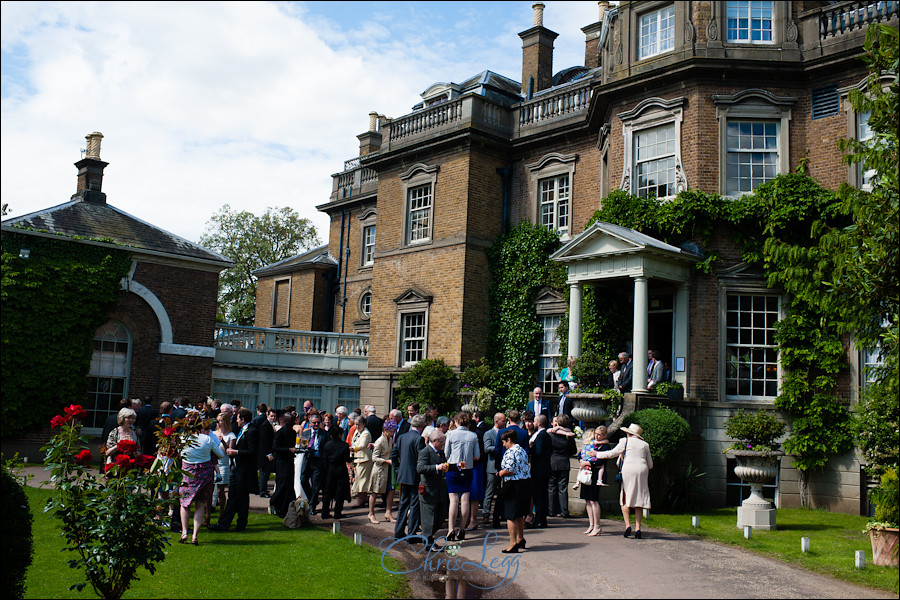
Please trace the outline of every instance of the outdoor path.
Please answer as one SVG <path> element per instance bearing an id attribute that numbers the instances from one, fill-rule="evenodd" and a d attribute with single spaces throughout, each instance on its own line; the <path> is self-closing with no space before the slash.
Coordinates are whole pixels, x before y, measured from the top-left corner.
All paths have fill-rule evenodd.
<path id="1" fill-rule="evenodd" d="M 895 594 L 858 586 L 798 568 L 736 548 L 646 528 L 644 539 L 623 538 L 621 521 L 603 520 L 603 535 L 591 538 L 580 534 L 587 527 L 585 518 L 562 519 L 551 518 L 547 529 L 526 530 L 527 550 L 507 556 L 500 551 L 508 546 L 506 529 L 481 529 L 467 534 L 456 559 L 449 557 L 446 552 L 429 556 L 416 545 L 417 554 L 407 548 L 393 553 L 409 568 L 414 597 L 444 597 L 499 598 L 898 598 Z M 348 537 L 360 531 L 365 542 L 377 547 L 393 535 L 393 524 L 385 522 L 375 525 L 368 522 L 366 508 L 344 510 L 348 517 L 341 520 L 341 532 Z M 25 471 L 36 476 L 28 484 L 37 485 L 48 478 L 41 467 L 29 466 Z M 251 494 L 251 511 L 266 512 L 268 501 Z M 466 562 L 483 564 L 487 569 L 469 572 L 455 568 Z M 324 522 L 316 515 L 312 523 L 329 527 L 332 521 Z M 490 590 L 476 589 L 475 582 L 482 588 L 496 586 Z M 452 569 L 445 568 L 449 559 Z M 382 508 L 376 514 L 383 517 Z"/>

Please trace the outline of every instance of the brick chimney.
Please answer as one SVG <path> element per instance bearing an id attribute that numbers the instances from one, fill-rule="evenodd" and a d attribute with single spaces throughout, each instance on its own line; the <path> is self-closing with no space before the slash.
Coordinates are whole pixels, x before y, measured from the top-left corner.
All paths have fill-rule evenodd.
<path id="1" fill-rule="evenodd" d="M 609 2 L 605 0 L 598 1 L 599 13 L 599 18 L 597 22 L 582 28 L 582 30 L 585 35 L 585 59 L 584 66 L 590 69 L 595 68 L 599 66 L 599 42 L 603 23 L 606 13 L 609 9 Z"/>
<path id="2" fill-rule="evenodd" d="M 74 164 L 78 168 L 77 189 L 71 199 L 79 199 L 83 201 L 98 204 L 106 204 L 106 194 L 101 191 L 104 168 L 109 164 L 100 159 L 101 142 L 103 135 L 99 132 L 94 132 L 86 136 L 86 149 L 84 158 Z"/>
<path id="3" fill-rule="evenodd" d="M 538 2 L 533 5 L 534 15 L 534 27 L 518 34 L 523 42 L 522 92 L 528 96 L 551 86 L 553 74 L 552 69 L 553 41 L 558 37 L 557 33 L 543 27 L 543 13 L 545 6 L 542 2 Z"/>
<path id="4" fill-rule="evenodd" d="M 379 151 L 382 143 L 383 137 L 379 131 L 380 119 L 384 117 L 375 112 L 369 112 L 369 128 L 367 132 L 357 136 L 360 142 L 360 156 L 364 156 Z"/>

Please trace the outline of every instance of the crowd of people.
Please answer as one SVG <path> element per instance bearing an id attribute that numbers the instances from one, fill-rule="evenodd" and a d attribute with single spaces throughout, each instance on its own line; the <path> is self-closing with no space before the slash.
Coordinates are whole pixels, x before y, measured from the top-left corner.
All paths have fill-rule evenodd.
<path id="1" fill-rule="evenodd" d="M 573 486 L 585 503 L 588 520 L 585 536 L 600 535 L 600 488 L 609 485 L 606 461 L 617 457 L 622 480 L 620 498 L 628 538 L 632 533 L 630 511 L 635 510 L 635 538 L 641 538 L 641 509 L 650 507 L 647 474 L 653 463 L 641 429 L 633 423 L 615 447 L 610 445 L 604 425 L 584 431 L 582 450 L 578 452 L 569 390 L 577 385 L 571 365 L 561 373 L 558 401 L 544 401 L 542 388 L 535 387 L 524 411 L 497 412 L 490 423 L 480 411 L 438 417 L 437 408 L 414 403 L 379 417 L 374 405 L 350 410 L 339 405 L 333 414 L 317 410 L 308 400 L 299 411 L 293 406 L 275 409 L 259 403 L 255 415 L 237 402 L 222 403 L 207 397 L 192 403 L 182 396 L 155 409 L 151 400 L 124 400 L 118 413 L 112 416 L 104 433 L 106 461 L 114 461 L 118 441 L 126 439 L 139 443 L 146 455 L 156 453 L 156 430 L 164 423 L 186 418 L 203 423 L 180 458 L 184 478 L 179 493 L 180 513 L 172 514 L 172 529 L 182 533 L 181 542 L 199 545 L 198 533 L 203 524 L 211 531 L 244 530 L 247 525 L 250 493 L 269 499 L 269 513 L 284 518 L 297 498 L 305 498 L 310 515 L 321 514 L 322 520 L 343 519 L 346 504 L 356 499 L 353 507 L 367 509 L 369 523 L 393 522 L 394 536 L 435 549 L 439 531 L 446 527 L 448 541 L 464 540 L 469 531 L 489 526 L 508 529 L 509 543 L 503 553 L 516 553 L 526 548 L 525 529 L 548 527 L 548 516 L 569 518 L 570 459 L 578 457 L 579 471 Z M 632 378 L 630 357 L 623 352 L 609 367 L 612 385 L 629 392 Z M 217 504 L 220 510 L 217 522 L 211 524 L 210 515 Z M 648 371 L 648 382 L 659 368 L 652 362 Z M 192 536 L 188 534 L 194 505 Z M 273 472 L 275 489 L 269 490 Z M 385 513 L 378 516 L 379 502 Z"/>

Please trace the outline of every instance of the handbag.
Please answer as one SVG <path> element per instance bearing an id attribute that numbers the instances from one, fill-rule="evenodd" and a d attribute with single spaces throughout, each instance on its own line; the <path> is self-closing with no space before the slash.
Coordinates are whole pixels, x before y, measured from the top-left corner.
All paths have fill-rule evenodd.
<path id="1" fill-rule="evenodd" d="M 578 471 L 576 478 L 577 482 L 581 484 L 590 485 L 592 478 L 592 470 L 583 468 Z"/>
<path id="2" fill-rule="evenodd" d="M 625 447 L 622 454 L 617 461 L 617 467 L 619 470 L 615 477 L 615 482 L 621 484 L 623 480 L 622 476 L 621 469 L 624 459 L 625 452 L 627 452 L 627 447 L 628 439 L 626 436 L 626 442 Z"/>

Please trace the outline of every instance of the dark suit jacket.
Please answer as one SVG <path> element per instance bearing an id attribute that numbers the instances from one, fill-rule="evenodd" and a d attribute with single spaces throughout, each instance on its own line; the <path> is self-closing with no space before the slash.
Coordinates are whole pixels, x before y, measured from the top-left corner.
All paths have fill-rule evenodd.
<path id="1" fill-rule="evenodd" d="M 534 408 L 534 400 L 529 401 L 526 406 L 526 410 L 533 412 L 536 416 L 539 414 L 543 414 L 550 419 L 555 415 L 555 409 L 556 407 L 554 403 L 542 398 L 541 409 L 540 413 L 535 412 Z"/>
<path id="2" fill-rule="evenodd" d="M 622 372 L 619 379 L 619 388 L 621 392 L 628 393 L 632 391 L 633 375 L 633 359 L 627 363 L 627 365 L 622 368 Z"/>
<path id="3" fill-rule="evenodd" d="M 397 435 L 397 440 L 402 435 L 406 433 L 410 430 L 411 427 L 409 421 L 410 420 L 403 418 L 398 426 Z"/>
<path id="4" fill-rule="evenodd" d="M 373 442 L 379 438 L 382 434 L 383 430 L 384 421 L 380 418 L 373 414 L 366 417 L 366 427 L 370 433 Z"/>
<path id="5" fill-rule="evenodd" d="M 496 443 L 494 454 L 495 462 L 498 472 L 502 457 L 505 451 L 501 438 L 504 433 L 511 430 L 515 432 L 517 436 L 517 444 L 527 451 L 529 447 L 528 442 L 528 434 L 526 429 L 513 425 L 511 425 L 497 432 Z"/>
<path id="6" fill-rule="evenodd" d="M 156 455 L 156 448 L 155 425 L 158 418 L 158 410 L 149 405 L 143 405 L 137 412 L 135 426 L 141 430 L 140 442 L 143 454 Z"/>
<path id="7" fill-rule="evenodd" d="M 426 446 L 426 442 L 418 430 L 412 429 L 400 437 L 394 446 L 391 453 L 391 458 L 392 464 L 396 470 L 398 483 L 406 485 L 419 485 L 419 478 L 416 469 L 419 451 Z"/>
<path id="8" fill-rule="evenodd" d="M 496 474 L 499 470 L 495 461 L 495 456 L 496 446 L 500 444 L 499 437 L 499 431 L 493 427 L 484 434 L 484 446 L 486 459 L 485 468 L 487 474 Z"/>
<path id="9" fill-rule="evenodd" d="M 574 403 L 573 399 L 570 398 L 568 394 L 567 394 L 563 404 L 563 408 L 561 412 L 558 411 L 559 407 L 559 397 L 554 402 L 554 410 L 556 415 L 563 414 L 567 415 L 571 420 L 572 416 L 572 411 Z"/>
<path id="10" fill-rule="evenodd" d="M 238 452 L 235 458 L 234 468 L 232 472 L 232 483 L 239 487 L 239 483 L 246 483 L 247 487 L 251 493 L 257 493 L 258 488 L 257 467 L 256 459 L 259 446 L 259 433 L 256 428 L 248 426 L 246 431 L 237 441 L 234 447 Z"/>
<path id="11" fill-rule="evenodd" d="M 250 427 L 257 429 L 259 436 L 259 444 L 257 456 L 257 468 L 261 469 L 269 462 L 266 458 L 268 454 L 272 453 L 275 431 L 265 414 L 258 415 L 251 420 Z"/>
<path id="12" fill-rule="evenodd" d="M 437 452 L 430 444 L 418 452 L 416 470 L 421 478 L 421 485 L 424 485 L 425 491 L 423 498 L 428 505 L 435 505 L 445 502 L 449 502 L 448 490 L 446 482 L 446 473 L 436 470 L 435 466 L 447 461 L 443 452 Z"/>
<path id="13" fill-rule="evenodd" d="M 569 436 L 553 433 L 549 433 L 552 450 L 550 461 L 550 466 L 551 470 L 568 470 L 570 467 L 570 458 L 574 456 L 577 452 L 575 436 Z"/>
<path id="14" fill-rule="evenodd" d="M 531 449 L 531 478 L 549 478 L 551 469 L 552 443 L 546 429 L 538 433 L 535 439 L 535 442 Z"/>

